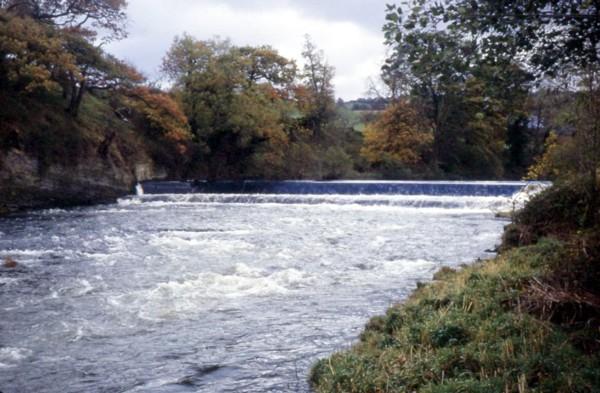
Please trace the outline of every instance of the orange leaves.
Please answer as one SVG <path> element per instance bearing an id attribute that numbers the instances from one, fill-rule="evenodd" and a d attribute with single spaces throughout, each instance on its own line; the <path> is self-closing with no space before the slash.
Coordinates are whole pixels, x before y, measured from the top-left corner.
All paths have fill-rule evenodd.
<path id="1" fill-rule="evenodd" d="M 377 120 L 367 126 L 364 138 L 364 146 L 360 153 L 373 165 L 391 164 L 396 165 L 417 165 L 424 164 L 433 144 L 433 134 L 430 125 L 426 124 L 410 104 L 404 101 L 400 101 L 393 104 L 381 114 Z"/>
<path id="2" fill-rule="evenodd" d="M 147 125 L 152 132 L 173 142 L 180 143 L 191 140 L 191 135 L 188 124 L 187 118 L 176 101 L 172 99 L 169 95 L 163 92 L 144 87 L 138 87 L 129 91 L 127 94 L 130 98 L 130 105 L 141 114 L 147 123 Z"/>
<path id="3" fill-rule="evenodd" d="M 188 164 L 194 148 L 187 118 L 180 108 L 178 103 L 168 94 L 156 89 L 143 86 L 139 86 L 123 92 L 125 96 L 124 106 L 130 109 L 133 121 L 139 130 L 143 132 L 144 139 L 149 147 L 151 156 L 157 164 L 166 168 L 175 176 L 181 175 Z"/>
<path id="4" fill-rule="evenodd" d="M 4 78 L 19 90 L 29 93 L 37 91 L 47 91 L 60 88 L 56 76 L 62 73 L 70 72 L 75 75 L 79 75 L 74 56 L 64 50 L 64 42 L 61 36 L 50 27 L 38 24 L 28 18 L 15 17 L 0 11 L 0 78 Z"/>

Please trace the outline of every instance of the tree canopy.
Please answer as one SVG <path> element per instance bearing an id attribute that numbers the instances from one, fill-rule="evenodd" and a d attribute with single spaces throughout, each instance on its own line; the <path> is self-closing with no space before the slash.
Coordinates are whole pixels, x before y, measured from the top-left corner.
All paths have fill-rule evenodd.
<path id="1" fill-rule="evenodd" d="M 107 32 L 110 38 L 121 38 L 126 35 L 125 24 L 126 18 L 125 9 L 127 5 L 126 0 L 0 0 L 0 7 L 11 13 L 21 16 L 26 16 L 41 22 L 90 34 L 95 34 L 101 30 Z"/>
<path id="2" fill-rule="evenodd" d="M 305 66 L 300 73 L 294 61 L 285 58 L 270 46 L 238 47 L 225 40 L 198 40 L 186 34 L 175 39 L 163 62 L 163 73 L 172 82 L 175 95 L 180 99 L 195 138 L 204 147 L 199 172 L 211 179 L 234 178 L 339 177 L 351 170 L 352 160 L 344 149 L 350 139 L 344 139 L 345 133 L 355 131 L 337 127 L 335 120 L 337 115 L 332 84 L 333 68 L 326 64 L 323 54 L 308 39 L 304 50 Z"/>
<path id="3" fill-rule="evenodd" d="M 432 130 L 426 119 L 421 115 L 407 101 L 403 100 L 394 103 L 385 110 L 376 121 L 367 126 L 362 153 L 371 164 L 380 167 L 389 172 L 407 166 L 424 166 L 430 160 L 433 138 Z"/>
<path id="4" fill-rule="evenodd" d="M 585 0 L 504 0 L 500 1 L 484 0 L 477 1 L 459 0 L 446 0 L 439 11 L 443 13 L 442 20 L 448 22 L 448 29 L 476 36 L 486 55 L 493 58 L 517 56 L 532 66 L 532 70 L 539 74 L 547 73 L 553 75 L 562 70 L 574 67 L 583 68 L 598 64 L 600 47 L 600 2 Z"/>
<path id="5" fill-rule="evenodd" d="M 496 178 L 504 176 L 506 171 L 522 173 L 527 164 L 523 161 L 517 169 L 510 161 L 511 156 L 522 156 L 515 149 L 523 149 L 525 144 L 516 142 L 528 138 L 522 125 L 528 90 L 532 79 L 526 68 L 513 56 L 490 56 L 483 46 L 479 35 L 455 27 L 452 18 L 450 1 L 433 3 L 417 0 L 397 6 L 388 5 L 384 30 L 386 41 L 391 53 L 382 69 L 383 79 L 390 87 L 393 99 L 408 95 L 413 104 L 421 108 L 423 114 L 433 126 L 433 152 L 432 169 L 453 176 L 476 178 Z"/>

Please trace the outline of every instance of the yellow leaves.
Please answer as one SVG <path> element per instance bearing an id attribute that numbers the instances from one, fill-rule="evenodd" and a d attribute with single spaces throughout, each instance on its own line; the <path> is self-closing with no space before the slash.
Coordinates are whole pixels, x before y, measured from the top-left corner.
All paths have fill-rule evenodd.
<path id="1" fill-rule="evenodd" d="M 174 143 L 182 143 L 191 140 L 191 135 L 188 124 L 187 118 L 175 100 L 172 99 L 168 94 L 158 91 L 154 91 L 146 87 L 140 87 L 132 89 L 128 93 L 130 105 L 140 113 L 141 113 L 151 131 L 161 136 Z"/>
<path id="2" fill-rule="evenodd" d="M 377 120 L 366 127 L 364 138 L 364 146 L 360 153 L 373 165 L 389 164 L 398 165 L 416 165 L 423 164 L 426 156 L 431 149 L 433 142 L 433 134 L 429 125 L 424 123 L 409 103 L 401 101 L 393 104 L 381 114 Z"/>
<path id="3" fill-rule="evenodd" d="M 546 139 L 545 144 L 544 153 L 536 159 L 535 163 L 528 169 L 528 172 L 525 178 L 527 180 L 536 180 L 548 178 L 555 178 L 561 175 L 561 171 L 558 164 L 561 158 L 561 147 L 559 143 L 558 135 L 553 130 Z"/>
<path id="4" fill-rule="evenodd" d="M 32 93 L 36 91 L 48 91 L 60 87 L 56 79 L 57 75 L 68 72 L 77 77 L 79 76 L 78 68 L 75 62 L 74 56 L 66 51 L 64 39 L 58 31 L 51 27 L 37 23 L 28 18 L 15 17 L 0 11 L 0 68 L 4 74 L 0 78 L 4 77 L 21 91 L 28 93 Z"/>
<path id="5" fill-rule="evenodd" d="M 45 67 L 34 64 L 27 64 L 20 69 L 20 75 L 27 75 L 28 79 L 30 79 L 29 83 L 25 87 L 25 92 L 31 93 L 37 90 L 43 90 L 48 91 L 58 89 L 60 88 L 59 84 L 51 80 L 51 74 L 49 70 Z M 19 77 L 15 75 L 15 80 Z"/>

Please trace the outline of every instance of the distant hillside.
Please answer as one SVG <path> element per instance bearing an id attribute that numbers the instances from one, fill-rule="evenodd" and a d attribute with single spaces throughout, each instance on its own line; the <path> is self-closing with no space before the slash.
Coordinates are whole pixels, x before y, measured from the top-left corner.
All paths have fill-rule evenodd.
<path id="1" fill-rule="evenodd" d="M 338 101 L 338 105 L 343 105 L 347 108 L 353 111 L 383 111 L 390 103 L 389 99 L 381 98 L 359 98 L 359 99 L 348 101 Z"/>

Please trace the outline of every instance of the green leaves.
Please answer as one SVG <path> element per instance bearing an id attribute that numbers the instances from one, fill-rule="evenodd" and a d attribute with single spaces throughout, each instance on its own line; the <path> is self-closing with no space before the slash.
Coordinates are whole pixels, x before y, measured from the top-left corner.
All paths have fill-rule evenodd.
<path id="1" fill-rule="evenodd" d="M 449 17 L 455 28 L 465 34 L 480 35 L 484 38 L 490 38 L 487 42 L 497 43 L 502 41 L 513 46 L 513 51 L 529 57 L 529 64 L 535 68 L 538 75 L 553 73 L 564 67 L 572 66 L 581 67 L 599 62 L 600 20 L 595 16 L 599 12 L 597 2 L 582 0 L 565 1 L 539 0 L 494 1 L 490 0 L 473 1 L 469 0 L 450 0 Z M 497 56 L 505 55 L 498 44 L 483 49 Z"/>
<path id="2" fill-rule="evenodd" d="M 205 175 L 212 179 L 245 176 L 273 176 L 284 163 L 283 155 L 289 139 L 286 133 L 288 108 L 286 104 L 287 91 L 295 78 L 296 70 L 295 64 L 281 56 L 271 47 L 235 47 L 227 41 L 198 41 L 188 35 L 176 39 L 163 62 L 163 71 L 175 84 L 176 90 L 181 97 L 192 130 L 199 142 L 208 147 L 204 160 L 207 166 Z"/>
<path id="3" fill-rule="evenodd" d="M 412 102 L 432 125 L 434 132 L 433 150 L 434 156 L 432 161 L 444 171 L 470 177 L 497 177 L 502 175 L 503 157 L 508 119 L 524 105 L 529 81 L 527 73 L 516 64 L 513 39 L 502 38 L 498 35 L 483 35 L 471 34 L 472 30 L 481 27 L 479 20 L 465 20 L 457 16 L 479 9 L 480 2 L 462 1 L 429 2 L 421 0 L 415 0 L 403 5 L 409 11 L 400 24 L 395 8 L 388 8 L 387 22 L 384 28 L 386 42 L 393 51 L 382 69 L 383 79 L 394 92 L 399 79 L 404 80 Z"/>

